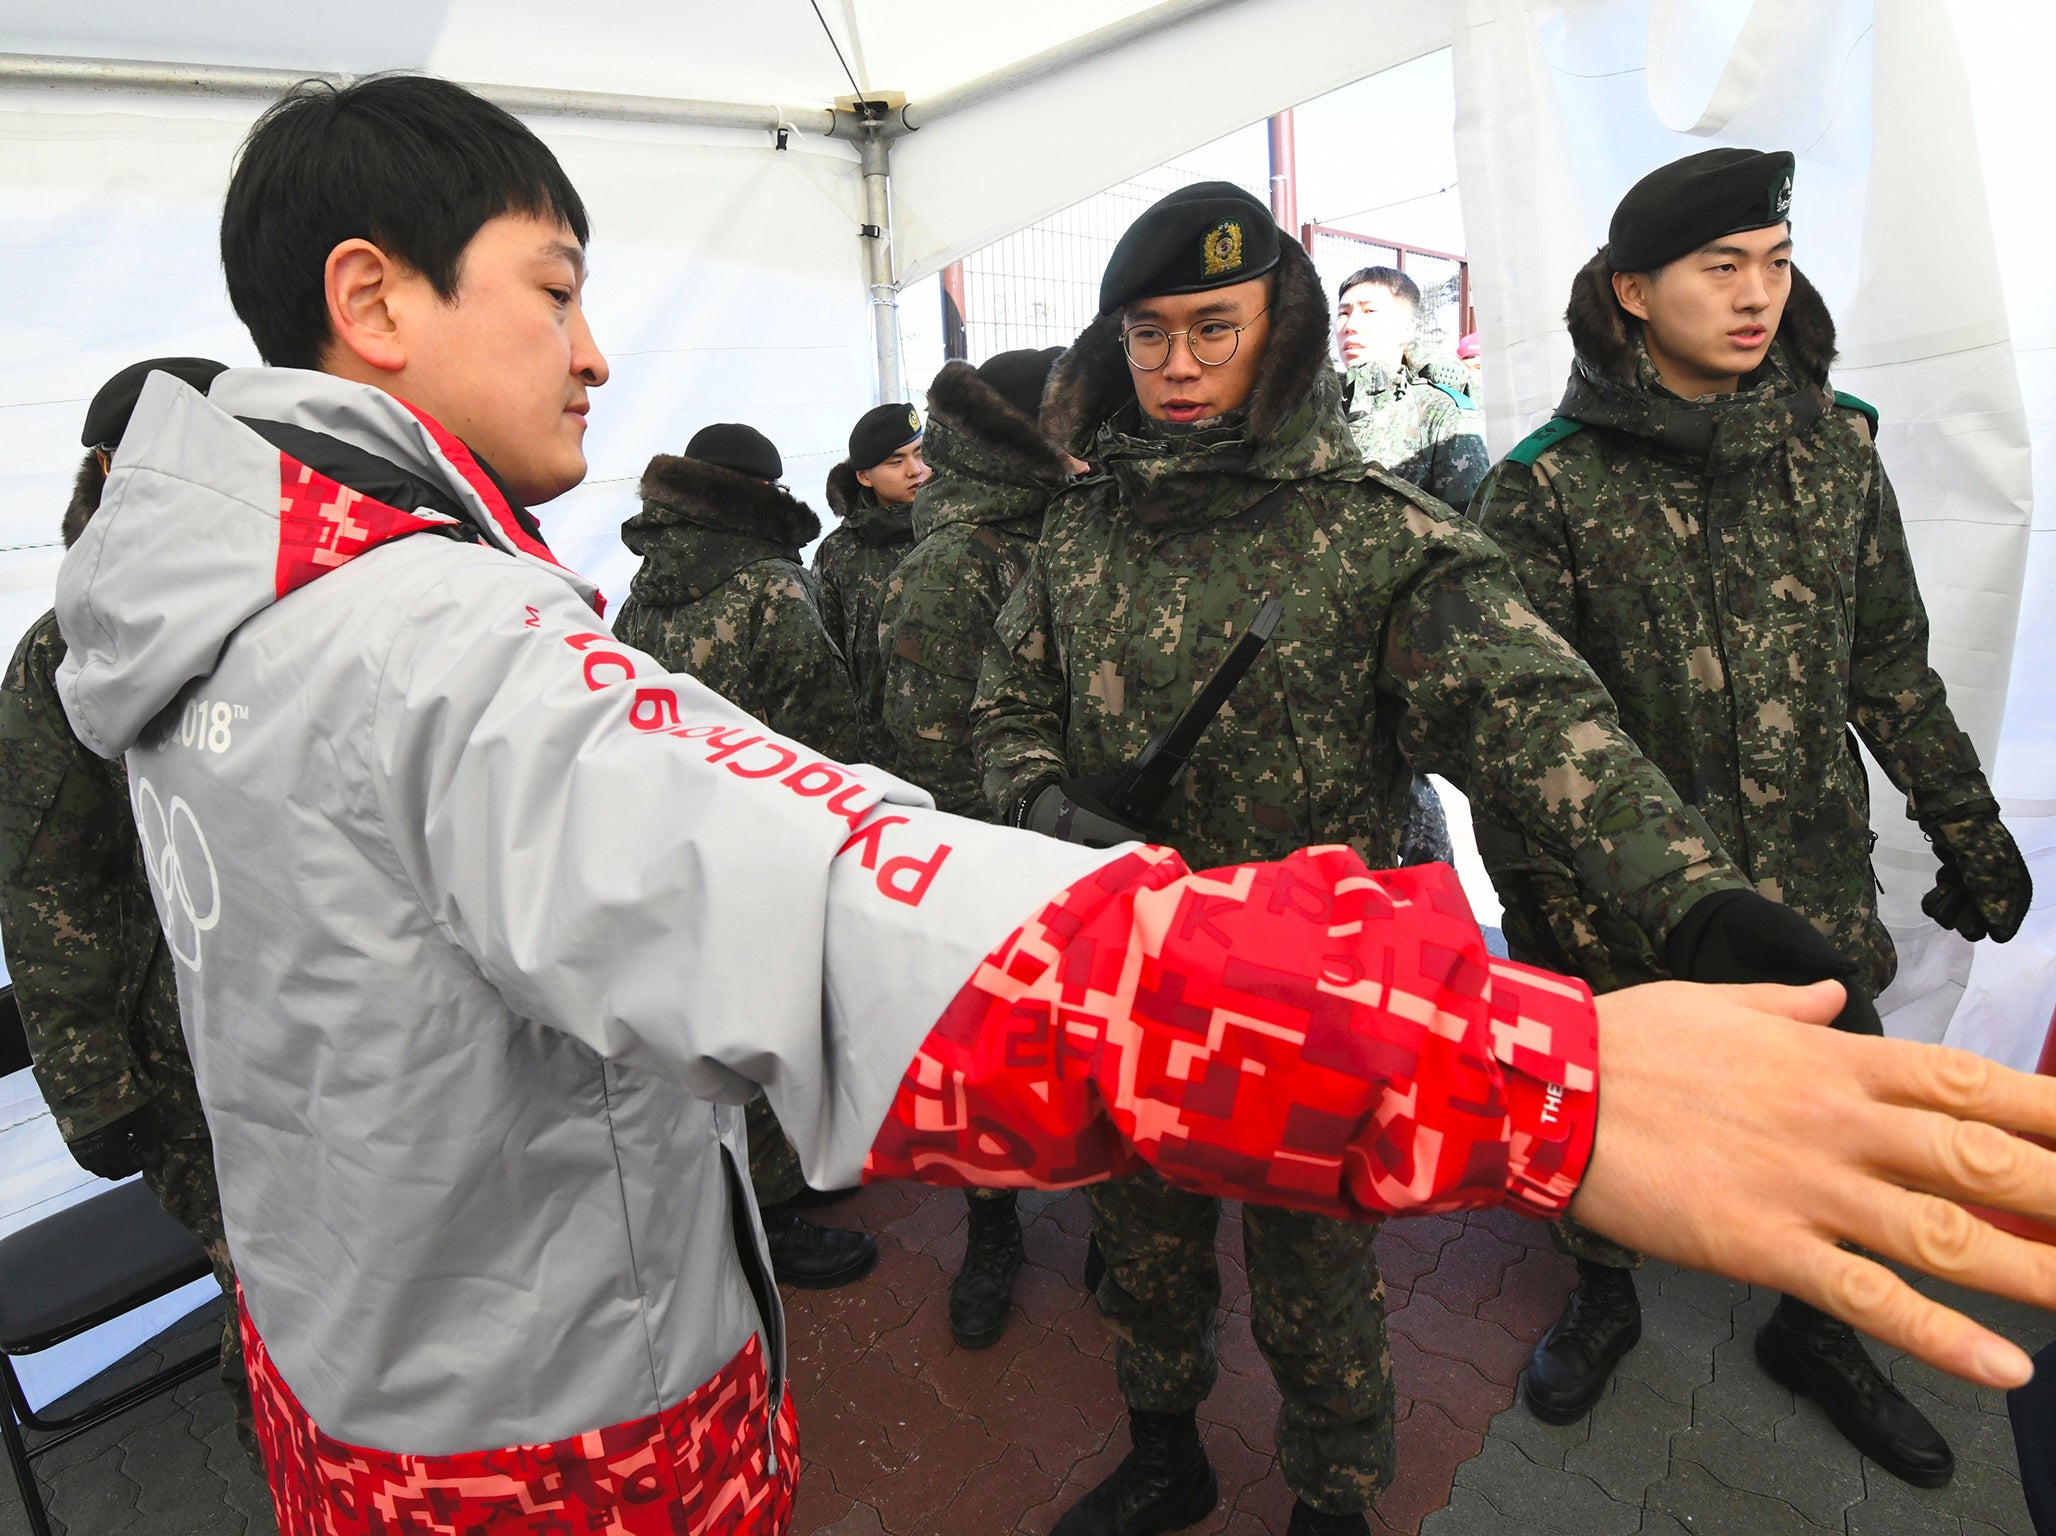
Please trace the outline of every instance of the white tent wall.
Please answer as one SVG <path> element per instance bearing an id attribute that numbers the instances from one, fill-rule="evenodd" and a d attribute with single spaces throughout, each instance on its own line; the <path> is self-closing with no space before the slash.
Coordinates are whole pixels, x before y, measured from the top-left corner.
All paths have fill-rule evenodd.
<path id="1" fill-rule="evenodd" d="M 892 147 L 896 238 L 902 277 L 918 278 L 1056 210 L 1249 123 L 1447 45 L 1453 0 L 1245 0 L 1197 17 L 1151 39 L 1024 86 L 896 141 Z"/>
<path id="2" fill-rule="evenodd" d="M 620 522 L 635 509 L 634 486 L 652 450 L 680 451 L 693 430 L 712 419 L 752 421 L 780 443 L 794 489 L 819 507 L 826 470 L 841 457 L 849 423 L 872 403 L 872 347 L 865 310 L 854 150 L 821 137 L 795 135 L 781 152 L 768 134 L 540 118 L 532 123 L 558 154 L 587 204 L 594 231 L 587 311 L 614 372 L 594 399 L 587 483 L 540 513 L 555 547 L 619 601 L 634 563 L 617 539 Z M 0 625 L 3 643 L 45 606 L 57 554 L 51 543 L 79 458 L 78 425 L 89 396 L 116 369 L 141 357 L 186 352 L 243 364 L 257 360 L 227 301 L 215 252 L 220 203 L 234 152 L 261 104 L 168 96 L 130 97 L 23 90 L 0 92 L 0 205 L 7 206 L 11 303 L 0 317 L 0 352 L 16 364 L 0 393 L 0 546 Z"/>
<path id="3" fill-rule="evenodd" d="M 1996 69 L 1995 31 L 2012 59 L 2044 58 L 2017 29 L 2050 25 L 2026 6 L 1947 6 L 1940 0 L 1608 0 L 1467 0 L 1455 33 L 1460 187 L 1482 329 L 1487 341 L 1487 428 L 1499 452 L 1550 413 L 1571 362 L 1562 314 L 1571 275 L 1602 240 L 1617 197 L 1648 168 L 1717 142 L 1794 147 L 1800 155 L 1794 223 L 1800 263 L 1823 290 L 1840 323 L 1838 383 L 1882 409 L 1881 449 L 1898 491 L 1933 625 L 1931 655 L 2028 843 L 2056 841 L 2033 817 L 2056 810 L 2046 711 L 2006 714 L 2006 684 L 2028 559 L 2032 495 L 2029 425 L 2056 412 L 2046 370 L 2017 372 L 2007 302 L 2030 277 L 2003 283 L 2002 230 L 2021 260 L 2051 232 L 2015 215 L 1995 223 L 1990 206 L 2013 203 L 2040 175 L 2004 138 L 2023 125 L 1985 110 L 1994 94 L 1965 69 L 1956 26 L 1978 27 L 1980 70 Z M 1935 863 L 1896 791 L 1872 771 L 1883 911 L 1902 955 L 1901 977 L 1883 1000 L 1895 1032 L 1967 1042 L 2015 1064 L 2033 1065 L 2048 1021 L 2050 981 L 2048 912 L 2040 912 L 1999 966 L 2004 982 L 1957 1006 L 1974 955 L 1970 944 L 1935 929 L 1917 910 Z M 2047 600 L 2030 613 L 2020 655 L 2047 654 Z M 2008 760 L 2013 739 L 2034 743 L 2041 766 L 2021 774 Z M 2049 300 L 2035 296 L 2046 347 Z"/>

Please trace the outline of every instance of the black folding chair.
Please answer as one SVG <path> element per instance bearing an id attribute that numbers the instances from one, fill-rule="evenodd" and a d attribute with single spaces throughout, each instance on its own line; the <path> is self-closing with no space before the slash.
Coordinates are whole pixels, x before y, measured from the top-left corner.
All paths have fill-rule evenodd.
<path id="1" fill-rule="evenodd" d="M 213 1273 L 200 1241 L 169 1217 L 140 1179 L 110 1188 L 0 1239 L 0 1414 L 7 1456 L 24 1501 L 33 1536 L 52 1536 L 32 1459 L 218 1363 L 219 1344 L 119 1392 L 62 1416 L 42 1416 L 26 1402 L 12 1359 L 42 1352 Z M 0 988 L 0 1077 L 28 1066 L 31 1060 L 13 987 Z"/>

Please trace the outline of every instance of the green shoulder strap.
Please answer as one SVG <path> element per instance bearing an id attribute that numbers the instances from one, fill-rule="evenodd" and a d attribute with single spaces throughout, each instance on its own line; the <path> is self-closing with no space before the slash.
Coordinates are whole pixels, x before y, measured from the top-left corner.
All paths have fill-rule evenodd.
<path id="1" fill-rule="evenodd" d="M 1837 406 L 1859 411 L 1869 420 L 1873 437 L 1879 432 L 1880 416 L 1878 410 L 1867 402 L 1851 394 L 1837 390 L 1834 394 L 1834 401 Z"/>
<path id="2" fill-rule="evenodd" d="M 1450 398 L 1461 411 L 1474 411 L 1478 409 L 1477 403 L 1468 395 L 1454 387 L 1430 379 L 1426 381 L 1434 388 Z"/>
<path id="3" fill-rule="evenodd" d="M 1512 461 L 1531 468 L 1543 452 L 1582 430 L 1585 424 L 1570 417 L 1554 417 L 1523 439 L 1506 457 Z"/>

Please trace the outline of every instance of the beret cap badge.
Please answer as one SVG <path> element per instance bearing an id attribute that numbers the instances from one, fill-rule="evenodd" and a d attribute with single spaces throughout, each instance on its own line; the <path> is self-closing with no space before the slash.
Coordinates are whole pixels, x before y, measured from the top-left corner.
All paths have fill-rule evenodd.
<path id="1" fill-rule="evenodd" d="M 1777 185 L 1773 199 L 1773 213 L 1775 218 L 1784 219 L 1789 213 L 1793 196 L 1793 176 L 1788 172 Z"/>
<path id="2" fill-rule="evenodd" d="M 1203 268 L 1205 277 L 1213 277 L 1239 269 L 1243 264 L 1243 226 L 1238 220 L 1224 219 L 1210 230 L 1204 239 Z"/>

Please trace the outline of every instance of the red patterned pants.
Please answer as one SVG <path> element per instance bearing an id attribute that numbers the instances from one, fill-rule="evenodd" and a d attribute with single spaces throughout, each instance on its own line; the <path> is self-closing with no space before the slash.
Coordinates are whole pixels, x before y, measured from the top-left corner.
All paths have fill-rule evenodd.
<path id="1" fill-rule="evenodd" d="M 257 1427 L 281 1536 L 702 1536 L 784 1536 L 789 1524 L 799 1468 L 794 1402 L 788 1392 L 776 1417 L 774 1458 L 766 1455 L 767 1374 L 757 1337 L 694 1394 L 662 1413 L 549 1443 L 437 1456 L 415 1456 L 361 1448 L 335 1440 L 317 1426 L 284 1382 L 244 1309 L 241 1321 Z"/>

